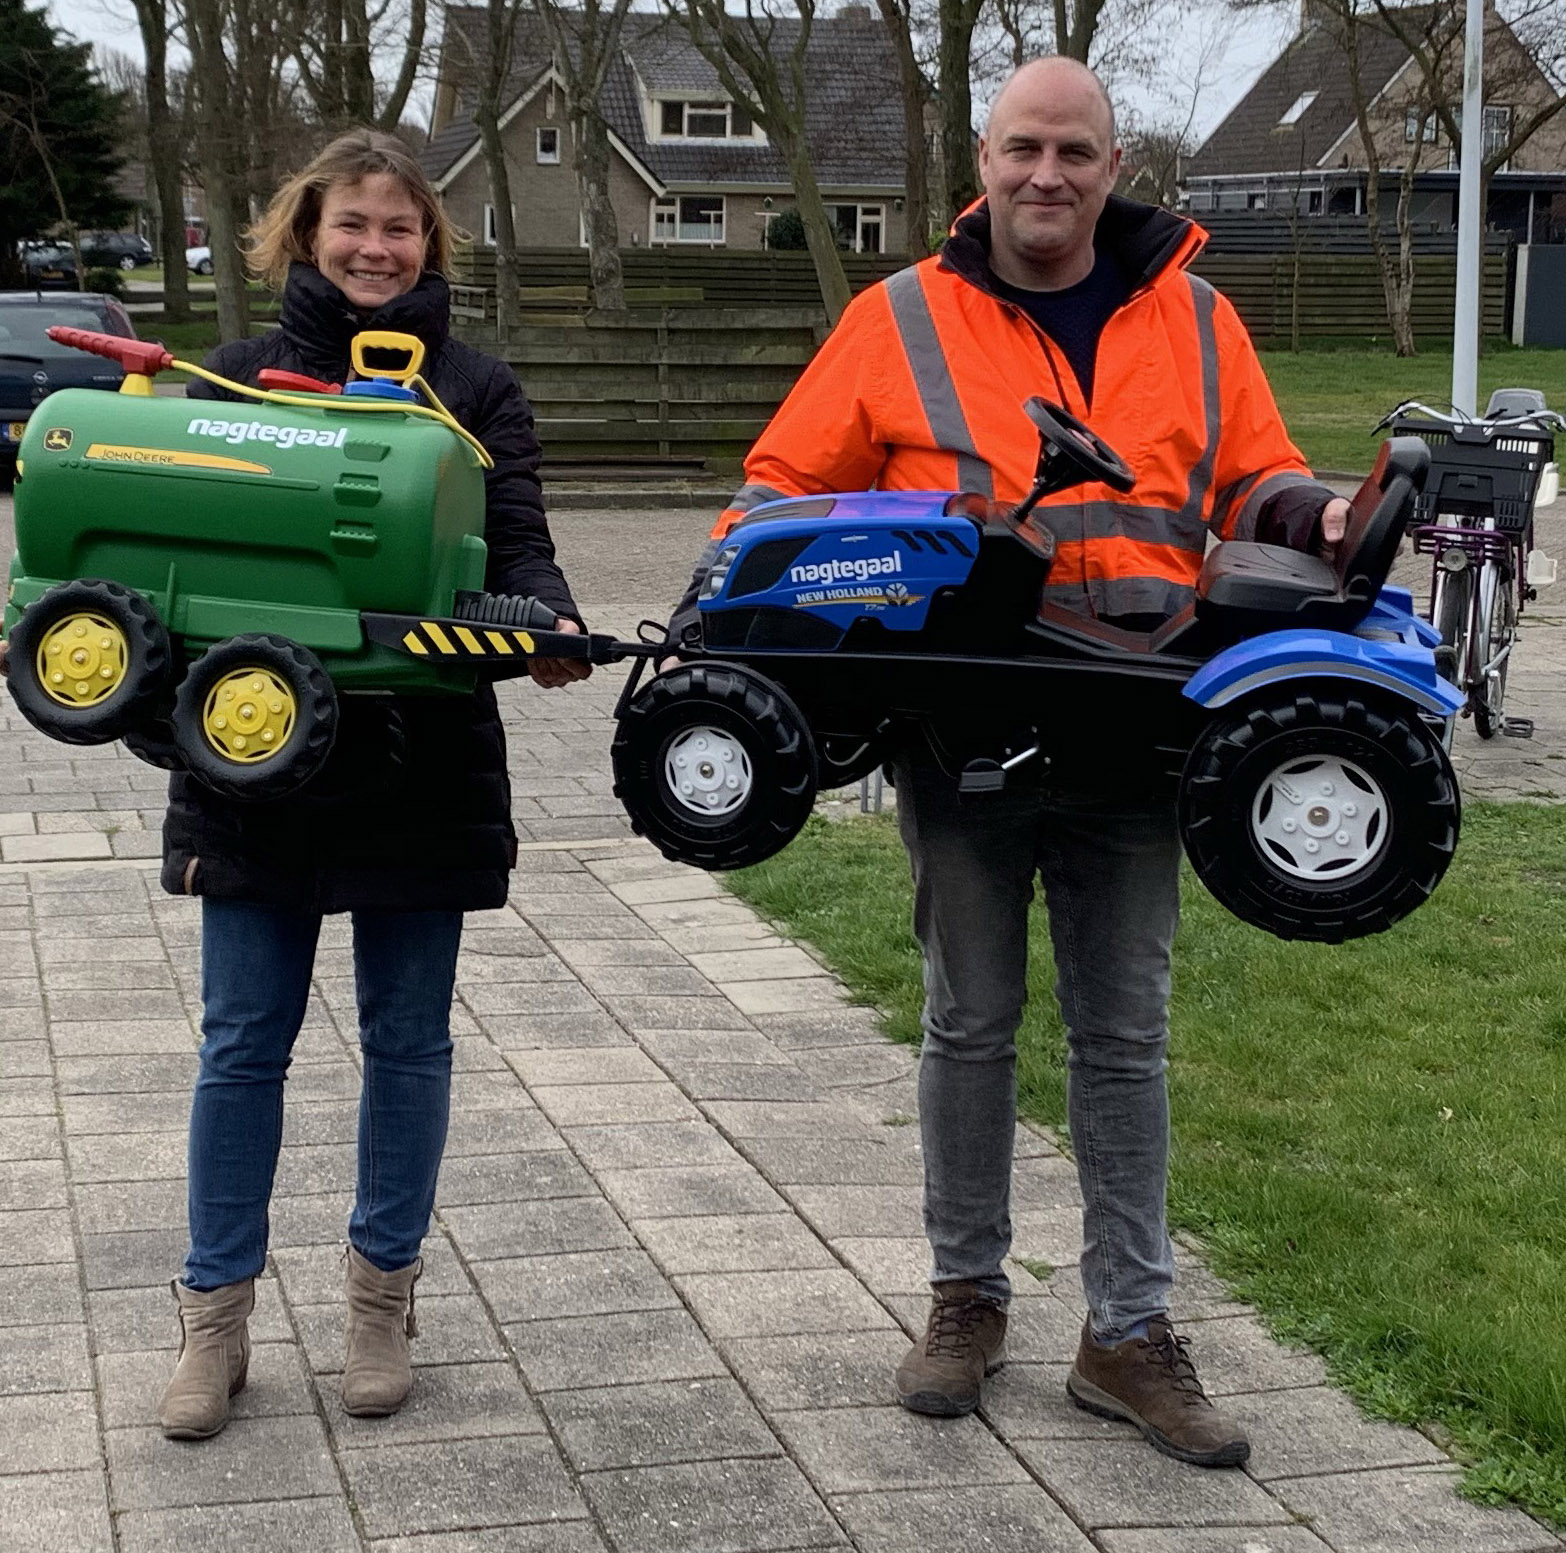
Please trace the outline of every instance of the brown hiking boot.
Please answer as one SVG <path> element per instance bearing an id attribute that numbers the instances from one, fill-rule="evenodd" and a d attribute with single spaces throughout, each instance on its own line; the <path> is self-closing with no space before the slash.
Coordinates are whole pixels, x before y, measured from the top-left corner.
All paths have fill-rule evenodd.
<path id="1" fill-rule="evenodd" d="M 345 1363 L 340 1385 L 343 1409 L 352 1416 L 377 1417 L 393 1414 L 402 1406 L 412 1387 L 410 1339 L 417 1335 L 413 1290 L 422 1268 L 422 1258 L 398 1271 L 385 1274 L 350 1246 L 345 1249 L 345 1289 L 348 1307 Z"/>
<path id="2" fill-rule="evenodd" d="M 1205 1394 L 1187 1353 L 1188 1339 L 1178 1336 L 1164 1316 L 1152 1318 L 1146 1338 L 1132 1338 L 1112 1346 L 1098 1345 L 1085 1325 L 1076 1360 L 1066 1381 L 1067 1391 L 1077 1406 L 1100 1416 L 1125 1420 L 1138 1426 L 1156 1450 L 1182 1461 L 1207 1467 L 1238 1466 L 1247 1460 L 1251 1449 L 1242 1429 L 1216 1409 Z"/>
<path id="3" fill-rule="evenodd" d="M 971 1413 L 979 1406 L 982 1379 L 1002 1368 L 1007 1317 L 1004 1307 L 978 1294 L 976 1284 L 967 1281 L 936 1284 L 927 1328 L 895 1373 L 898 1400 L 906 1409 L 935 1416 L 954 1417 Z"/>
<path id="4" fill-rule="evenodd" d="M 181 1341 L 177 1365 L 158 1408 L 158 1419 L 166 1438 L 189 1440 L 206 1439 L 221 1431 L 229 1419 L 230 1399 L 246 1385 L 250 1348 L 247 1322 L 254 1305 L 254 1280 L 247 1279 L 206 1292 L 193 1291 L 177 1280 L 170 1285 L 179 1309 Z"/>

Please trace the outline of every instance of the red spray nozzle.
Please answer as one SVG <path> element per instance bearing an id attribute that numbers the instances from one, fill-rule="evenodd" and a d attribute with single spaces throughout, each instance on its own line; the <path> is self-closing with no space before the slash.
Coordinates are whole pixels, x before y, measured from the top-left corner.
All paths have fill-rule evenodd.
<path id="1" fill-rule="evenodd" d="M 343 385 L 328 382 L 303 374 L 268 367 L 257 373 L 257 386 L 265 390 L 309 392 L 332 395 L 341 394 Z"/>
<path id="2" fill-rule="evenodd" d="M 173 357 L 160 343 L 134 340 L 114 335 L 58 325 L 47 329 L 46 333 L 55 342 L 95 354 L 119 362 L 127 372 L 150 376 L 173 366 Z"/>

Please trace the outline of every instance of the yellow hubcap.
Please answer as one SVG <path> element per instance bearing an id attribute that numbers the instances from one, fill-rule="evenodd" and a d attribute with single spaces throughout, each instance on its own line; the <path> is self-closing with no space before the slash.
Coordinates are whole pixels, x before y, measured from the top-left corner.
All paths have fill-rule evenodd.
<path id="1" fill-rule="evenodd" d="M 59 704 L 74 709 L 93 707 L 111 696 L 125 681 L 130 647 L 120 626 L 100 615 L 78 612 L 64 618 L 47 632 L 37 652 L 36 666 L 39 680 L 46 693 Z"/>
<path id="2" fill-rule="evenodd" d="M 273 757 L 286 745 L 297 716 L 297 700 L 290 686 L 268 669 L 257 667 L 230 673 L 217 683 L 207 697 L 203 715 L 203 729 L 210 746 L 227 759 L 244 764 L 260 763 Z"/>

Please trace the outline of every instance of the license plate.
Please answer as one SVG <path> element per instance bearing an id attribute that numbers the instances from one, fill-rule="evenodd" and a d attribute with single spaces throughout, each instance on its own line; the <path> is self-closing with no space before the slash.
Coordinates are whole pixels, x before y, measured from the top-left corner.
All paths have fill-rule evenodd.
<path id="1" fill-rule="evenodd" d="M 65 278 L 63 270 L 53 269 L 43 269 L 38 272 L 41 279 L 57 280 Z"/>
<path id="2" fill-rule="evenodd" d="M 18 443 L 22 440 L 27 425 L 26 421 L 13 421 L 5 424 L 5 430 L 8 440 Z"/>

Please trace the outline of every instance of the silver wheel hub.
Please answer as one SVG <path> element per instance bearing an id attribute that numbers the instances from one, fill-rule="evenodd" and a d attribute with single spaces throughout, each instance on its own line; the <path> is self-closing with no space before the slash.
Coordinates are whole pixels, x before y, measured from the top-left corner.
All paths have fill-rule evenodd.
<path id="1" fill-rule="evenodd" d="M 1292 760 L 1275 770 L 1260 786 L 1251 810 L 1252 836 L 1265 856 L 1284 873 L 1316 883 L 1354 876 L 1370 865 L 1383 849 L 1390 831 L 1390 806 L 1379 784 L 1360 767 L 1337 756 L 1318 756 Z"/>
<path id="2" fill-rule="evenodd" d="M 672 741 L 665 754 L 665 775 L 671 794 L 684 808 L 708 817 L 722 817 L 737 811 L 749 798 L 753 784 L 752 765 L 743 745 L 730 733 L 711 727 L 692 728 Z"/>

